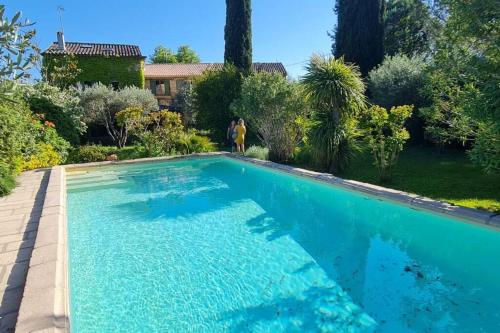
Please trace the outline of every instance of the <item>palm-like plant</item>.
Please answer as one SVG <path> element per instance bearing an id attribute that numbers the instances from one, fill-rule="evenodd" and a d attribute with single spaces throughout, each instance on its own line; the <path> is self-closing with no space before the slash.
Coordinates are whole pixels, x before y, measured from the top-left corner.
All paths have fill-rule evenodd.
<path id="1" fill-rule="evenodd" d="M 307 74 L 302 78 L 309 99 L 314 109 L 313 119 L 314 123 L 308 136 L 316 157 L 330 172 L 339 172 L 346 168 L 358 149 L 357 140 L 358 135 L 356 116 L 366 108 L 365 86 L 357 66 L 344 63 L 343 58 L 337 59 L 330 57 L 313 56 L 306 68 Z"/>

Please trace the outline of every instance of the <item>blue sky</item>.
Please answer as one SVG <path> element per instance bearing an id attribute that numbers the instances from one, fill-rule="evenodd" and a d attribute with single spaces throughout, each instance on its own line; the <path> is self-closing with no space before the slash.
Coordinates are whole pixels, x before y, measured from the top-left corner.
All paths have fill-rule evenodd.
<path id="1" fill-rule="evenodd" d="M 56 39 L 56 32 L 60 27 L 57 6 L 64 6 L 63 21 L 66 41 L 116 43 L 127 43 L 139 45 L 144 56 L 150 55 L 155 47 L 160 44 L 175 49 L 182 44 L 187 44 L 197 51 L 203 62 L 223 62 L 224 46 L 225 0 L 160 0 L 154 1 L 124 0 L 3 0 L 10 17 L 16 11 L 21 10 L 24 17 L 36 22 L 37 36 L 36 41 L 42 49 L 46 48 Z M 296 77 L 303 72 L 304 62 L 314 53 L 329 53 L 331 45 L 327 32 L 335 25 L 336 17 L 332 10 L 334 0 L 253 0 L 253 58 L 255 62 L 279 61 L 285 64 L 291 76 Z"/>

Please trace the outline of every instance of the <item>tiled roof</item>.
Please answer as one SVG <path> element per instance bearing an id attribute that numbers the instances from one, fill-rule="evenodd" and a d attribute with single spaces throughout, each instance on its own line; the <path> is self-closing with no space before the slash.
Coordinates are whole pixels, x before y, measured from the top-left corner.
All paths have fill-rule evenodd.
<path id="1" fill-rule="evenodd" d="M 138 46 L 134 45 L 116 44 L 83 43 L 65 42 L 66 48 L 65 50 L 60 50 L 57 43 L 53 43 L 49 48 L 42 53 L 42 55 L 48 54 L 52 55 L 67 54 L 72 54 L 82 56 L 107 56 L 130 57 L 143 57 Z"/>
<path id="2" fill-rule="evenodd" d="M 145 64 L 145 75 L 146 79 L 151 78 L 162 78 L 189 77 L 201 75 L 206 69 L 218 69 L 223 67 L 223 63 L 202 63 L 198 64 Z M 276 72 L 286 76 L 287 74 L 286 70 L 282 63 L 253 63 L 252 67 L 252 71 L 257 72 Z"/>

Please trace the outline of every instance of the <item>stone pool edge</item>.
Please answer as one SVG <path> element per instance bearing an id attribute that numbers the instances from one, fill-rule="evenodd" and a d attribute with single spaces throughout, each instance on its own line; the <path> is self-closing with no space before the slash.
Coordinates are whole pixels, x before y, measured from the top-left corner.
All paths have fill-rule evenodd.
<path id="1" fill-rule="evenodd" d="M 67 246 L 66 201 L 65 171 L 63 166 L 55 166 L 51 171 L 33 250 L 30 261 L 23 296 L 21 302 L 15 332 L 69 332 L 69 320 L 67 270 Z"/>
<path id="2" fill-rule="evenodd" d="M 214 152 L 185 155 L 118 161 L 113 161 L 57 166 L 52 168 L 40 219 L 35 243 L 30 263 L 15 332 L 69 332 L 70 328 L 69 317 L 67 239 L 66 190 L 66 170 L 74 171 L 109 165 L 131 164 L 218 156 L 243 161 L 290 174 L 307 178 L 353 191 L 403 204 L 407 206 L 430 211 L 472 222 L 500 229 L 500 215 L 474 209 L 457 206 L 405 192 L 386 188 L 380 186 L 339 178 L 327 173 L 321 173 L 308 170 L 233 154 L 226 152 Z"/>

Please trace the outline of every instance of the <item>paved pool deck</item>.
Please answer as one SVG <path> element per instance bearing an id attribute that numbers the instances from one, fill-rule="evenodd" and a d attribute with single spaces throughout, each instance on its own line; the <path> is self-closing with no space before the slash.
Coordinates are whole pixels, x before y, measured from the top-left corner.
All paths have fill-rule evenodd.
<path id="1" fill-rule="evenodd" d="M 37 234 L 38 225 L 41 215 L 50 174 L 50 170 L 35 170 L 22 173 L 17 179 L 18 185 L 10 195 L 0 198 L 0 295 L 1 299 L 0 310 L 0 333 L 9 332 L 14 332 L 21 302 L 31 257 Z"/>

